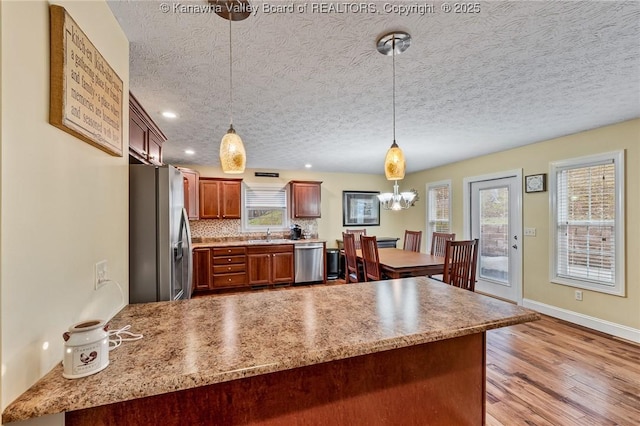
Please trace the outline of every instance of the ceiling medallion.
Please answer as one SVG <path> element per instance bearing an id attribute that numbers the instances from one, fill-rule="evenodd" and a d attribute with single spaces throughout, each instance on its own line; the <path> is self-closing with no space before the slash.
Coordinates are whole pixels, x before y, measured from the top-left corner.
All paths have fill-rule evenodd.
<path id="1" fill-rule="evenodd" d="M 240 21 L 247 18 L 252 14 L 254 10 L 248 0 L 208 0 L 208 2 L 218 16 L 231 21 Z"/>

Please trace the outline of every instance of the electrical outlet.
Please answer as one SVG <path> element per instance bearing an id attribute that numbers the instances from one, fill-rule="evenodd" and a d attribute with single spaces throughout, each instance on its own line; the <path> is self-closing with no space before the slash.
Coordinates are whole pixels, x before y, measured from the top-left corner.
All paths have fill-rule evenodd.
<path id="1" fill-rule="evenodd" d="M 526 228 L 525 226 L 524 231 L 524 235 L 527 236 L 531 236 L 535 237 L 536 235 L 536 228 Z"/>
<path id="2" fill-rule="evenodd" d="M 108 282 L 108 265 L 107 260 L 103 260 L 96 263 L 95 266 L 95 289 L 97 290 Z"/>
<path id="3" fill-rule="evenodd" d="M 582 301 L 583 299 L 583 292 L 579 290 L 576 290 L 575 293 L 575 299 L 578 301 Z"/>

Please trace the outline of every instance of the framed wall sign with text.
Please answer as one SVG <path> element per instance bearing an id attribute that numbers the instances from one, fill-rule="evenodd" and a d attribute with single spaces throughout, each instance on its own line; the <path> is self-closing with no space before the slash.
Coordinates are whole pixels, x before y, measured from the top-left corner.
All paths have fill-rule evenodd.
<path id="1" fill-rule="evenodd" d="M 525 176 L 525 192 L 529 193 L 536 192 L 542 192 L 546 191 L 546 174 L 537 174 L 533 175 Z"/>

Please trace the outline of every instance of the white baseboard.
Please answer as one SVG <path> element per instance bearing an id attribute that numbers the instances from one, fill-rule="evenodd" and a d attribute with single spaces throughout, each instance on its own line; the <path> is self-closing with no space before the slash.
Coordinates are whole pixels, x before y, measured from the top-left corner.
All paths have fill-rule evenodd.
<path id="1" fill-rule="evenodd" d="M 523 299 L 522 306 L 550 316 L 605 333 L 637 343 L 640 343 L 640 330 L 630 327 L 575 312 L 542 303 L 528 299 Z"/>

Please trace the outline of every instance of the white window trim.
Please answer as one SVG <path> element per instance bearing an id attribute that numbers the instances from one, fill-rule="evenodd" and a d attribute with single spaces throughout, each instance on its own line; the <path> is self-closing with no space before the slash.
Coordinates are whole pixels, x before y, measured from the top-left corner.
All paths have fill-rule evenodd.
<path id="1" fill-rule="evenodd" d="M 624 149 L 605 153 L 574 158 L 550 163 L 549 181 L 550 201 L 550 257 L 549 261 L 550 269 L 550 282 L 563 285 L 624 297 L 626 293 L 625 268 L 625 208 L 624 204 L 625 184 Z M 615 198 L 615 215 L 616 219 L 615 242 L 615 274 L 613 286 L 585 280 L 557 276 L 557 234 L 558 230 L 557 207 L 557 171 L 569 167 L 583 167 L 614 160 L 616 185 Z"/>
<path id="2" fill-rule="evenodd" d="M 426 246 L 427 252 L 430 252 L 431 248 L 432 237 L 432 233 L 430 229 L 429 218 L 429 193 L 430 189 L 438 187 L 447 186 L 449 191 L 449 219 L 448 217 L 449 224 L 449 229 L 451 233 L 453 228 L 452 225 L 452 179 L 447 179 L 445 180 L 437 181 L 428 183 L 425 185 L 426 191 L 426 198 L 425 203 L 426 207 L 425 214 L 425 221 L 426 239 L 427 237 Z"/>
<path id="3" fill-rule="evenodd" d="M 254 232 L 266 232 L 268 228 L 272 232 L 285 232 L 290 230 L 290 202 L 289 185 L 280 183 L 252 183 L 243 181 L 244 188 L 243 188 L 241 200 L 242 200 L 241 207 L 241 232 L 251 233 Z M 282 228 L 264 226 L 262 227 L 253 227 L 249 228 L 247 225 L 248 216 L 245 210 L 245 199 L 246 187 L 256 189 L 285 189 L 285 204 L 286 202 L 284 223 Z"/>

